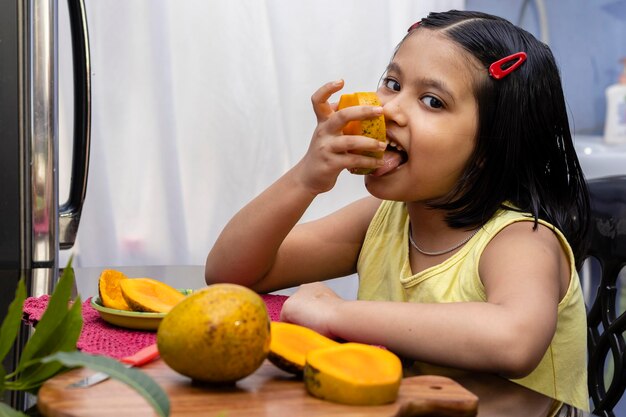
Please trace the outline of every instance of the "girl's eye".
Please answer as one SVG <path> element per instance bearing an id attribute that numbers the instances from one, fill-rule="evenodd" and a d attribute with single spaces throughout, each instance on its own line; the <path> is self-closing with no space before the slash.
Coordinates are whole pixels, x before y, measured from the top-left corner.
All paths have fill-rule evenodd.
<path id="1" fill-rule="evenodd" d="M 395 80 L 391 78 L 384 78 L 382 83 L 384 87 L 385 87 L 393 91 L 400 91 L 400 84 Z"/>
<path id="2" fill-rule="evenodd" d="M 443 103 L 438 99 L 436 97 L 430 96 L 426 96 L 421 99 L 421 100 L 425 105 L 431 108 L 435 109 L 439 109 L 444 107 Z"/>

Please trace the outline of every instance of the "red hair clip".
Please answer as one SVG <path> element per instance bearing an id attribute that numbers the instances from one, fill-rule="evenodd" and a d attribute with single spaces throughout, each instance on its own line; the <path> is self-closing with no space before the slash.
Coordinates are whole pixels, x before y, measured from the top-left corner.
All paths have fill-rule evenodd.
<path id="1" fill-rule="evenodd" d="M 421 20 L 417 22 L 410 26 L 408 30 L 406 31 L 409 32 L 410 32 L 415 29 L 419 27 L 421 23 Z"/>
<path id="2" fill-rule="evenodd" d="M 505 77 L 517 68 L 526 60 L 527 56 L 525 52 L 518 52 L 505 57 L 493 63 L 489 67 L 489 74 L 494 78 L 498 80 Z M 509 67 L 503 69 L 502 66 L 511 62 L 514 61 Z"/>

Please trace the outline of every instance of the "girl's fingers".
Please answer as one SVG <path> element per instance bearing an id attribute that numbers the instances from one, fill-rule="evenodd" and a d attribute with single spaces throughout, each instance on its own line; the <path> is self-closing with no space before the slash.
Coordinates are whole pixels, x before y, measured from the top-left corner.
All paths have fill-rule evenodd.
<path id="1" fill-rule="evenodd" d="M 361 136 L 351 135 L 346 135 L 335 138 L 330 144 L 331 150 L 333 153 L 356 152 L 370 151 L 371 152 L 382 152 L 386 147 L 386 142 L 382 142 L 377 140 Z"/>
<path id="2" fill-rule="evenodd" d="M 367 168 L 376 168 L 384 165 L 382 158 L 364 155 L 367 152 L 380 154 L 385 148 L 385 143 L 372 139 L 359 136 L 342 136 L 336 138 L 327 144 L 327 157 L 326 161 L 338 169 Z"/>
<path id="3" fill-rule="evenodd" d="M 386 148 L 386 143 L 367 137 L 356 135 L 344 135 L 343 130 L 349 122 L 376 118 L 382 114 L 382 106 L 352 106 L 337 111 L 337 103 L 329 103 L 330 97 L 341 89 L 345 83 L 341 80 L 327 83 L 321 87 L 312 95 L 311 100 L 318 122 L 309 150 L 307 161 L 316 161 L 331 172 L 338 174 L 343 169 L 366 168 L 374 168 L 382 166 L 382 160 L 372 156 L 366 156 L 362 154 L 373 153 L 379 154 Z"/>
<path id="4" fill-rule="evenodd" d="M 311 100 L 315 114 L 316 114 L 318 122 L 322 121 L 329 117 L 334 111 L 333 107 L 328 102 L 329 98 L 335 93 L 343 88 L 344 82 L 343 80 L 339 80 L 331 82 L 325 84 L 321 87 L 312 95 Z"/>
<path id="5" fill-rule="evenodd" d="M 355 121 L 371 119 L 378 117 L 382 114 L 383 110 L 381 106 L 366 106 L 355 106 L 347 107 L 337 111 L 335 111 L 333 117 L 328 120 L 328 129 L 332 132 L 341 132 L 347 123 L 351 121 Z"/>
<path id="6" fill-rule="evenodd" d="M 376 169 L 381 167 L 385 165 L 383 158 L 376 158 L 363 156 L 359 155 L 355 155 L 350 162 L 351 162 L 346 168 L 349 172 L 353 173 L 357 170 L 368 169 Z"/>
<path id="7" fill-rule="evenodd" d="M 332 132 L 340 132 L 347 123 L 352 120 L 362 120 L 374 118 L 380 116 L 383 111 L 382 106 L 353 106 L 337 111 L 338 103 L 329 103 L 330 97 L 342 89 L 344 85 L 343 79 L 338 81 L 328 82 L 318 89 L 311 97 L 312 106 L 317 118 L 318 123 L 329 120 L 331 115 L 335 114 L 338 116 L 330 121 L 328 128 Z"/>

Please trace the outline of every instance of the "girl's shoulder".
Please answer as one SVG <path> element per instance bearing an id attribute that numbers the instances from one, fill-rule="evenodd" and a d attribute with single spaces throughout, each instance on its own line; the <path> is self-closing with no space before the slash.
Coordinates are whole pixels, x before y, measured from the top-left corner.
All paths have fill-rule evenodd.
<path id="1" fill-rule="evenodd" d="M 552 224 L 542 219 L 535 220 L 532 214 L 517 210 L 504 208 L 498 211 L 483 227 L 485 233 L 483 237 L 484 252 L 491 248 L 491 252 L 496 252 L 494 248 L 500 248 L 497 253 L 508 252 L 517 253 L 517 256 L 523 256 L 524 252 L 517 251 L 533 246 L 544 247 L 549 247 L 559 252 L 564 251 L 566 256 L 573 258 L 572 250 L 564 234 Z"/>
<path id="2" fill-rule="evenodd" d="M 505 206 L 501 209 L 497 211 L 494 215 L 483 227 L 489 236 L 490 241 L 499 235 L 512 236 L 518 238 L 543 239 L 547 239 L 551 241 L 558 241 L 562 243 L 568 244 L 567 240 L 563 232 L 554 225 L 549 222 L 542 219 L 537 219 L 530 213 L 519 210 L 513 207 L 509 208 Z M 528 234 L 529 231 L 540 233 Z"/>
<path id="3" fill-rule="evenodd" d="M 488 236 L 483 243 L 480 259 L 481 278 L 486 285 L 489 276 L 499 277 L 501 268 L 514 269 L 521 279 L 529 274 L 557 274 L 560 278 L 559 292 L 561 297 L 565 294 L 575 271 L 575 261 L 573 252 L 567 240 L 561 231 L 553 225 L 540 219 L 535 224 L 535 219 L 527 213 L 506 210 L 499 213 L 485 226 Z"/>

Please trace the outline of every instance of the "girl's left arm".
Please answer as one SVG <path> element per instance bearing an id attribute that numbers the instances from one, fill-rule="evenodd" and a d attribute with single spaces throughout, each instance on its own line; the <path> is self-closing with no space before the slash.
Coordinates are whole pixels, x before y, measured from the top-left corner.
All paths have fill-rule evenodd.
<path id="1" fill-rule="evenodd" d="M 422 303 L 375 301 L 344 301 L 322 283 L 304 285 L 284 304 L 282 315 L 283 320 L 301 324 L 333 337 L 364 343 L 382 345 L 402 356 L 440 365 L 483 372 L 492 372 L 511 378 L 523 377 L 535 368 L 543 356 L 555 332 L 558 303 L 567 289 L 570 275 L 569 263 L 557 238 L 549 229 L 541 225 L 533 232 L 533 222 L 520 222 L 507 227 L 490 242 L 482 256 L 479 269 L 487 296 L 487 302 L 465 302 L 426 304 Z"/>

